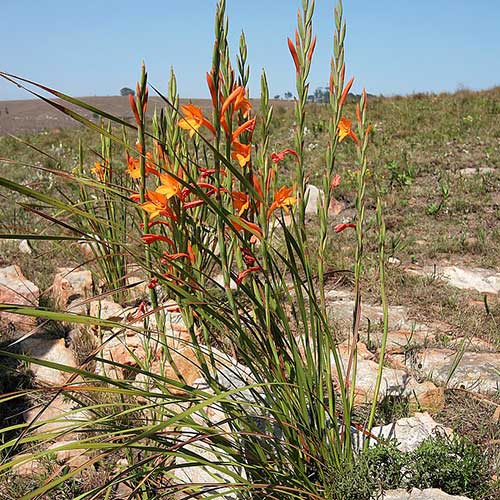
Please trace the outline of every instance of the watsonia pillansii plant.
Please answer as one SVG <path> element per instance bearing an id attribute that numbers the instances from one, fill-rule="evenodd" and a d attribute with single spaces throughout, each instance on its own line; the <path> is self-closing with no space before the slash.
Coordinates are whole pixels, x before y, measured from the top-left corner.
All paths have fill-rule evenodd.
<path id="1" fill-rule="evenodd" d="M 345 104 L 354 79 L 345 82 L 344 44 L 345 30 L 341 1 L 336 7 L 333 54 L 330 71 L 329 139 L 326 145 L 322 195 L 317 206 L 319 232 L 312 236 L 306 223 L 308 173 L 305 158 L 305 125 L 309 87 L 308 78 L 316 44 L 313 28 L 314 0 L 304 0 L 298 13 L 297 31 L 287 42 L 296 78 L 294 142 L 281 151 L 272 151 L 271 124 L 273 117 L 265 71 L 261 76 L 260 104 L 249 99 L 246 39 L 241 35 L 236 71 L 230 62 L 224 0 L 218 0 L 212 65 L 206 76 L 211 105 L 209 111 L 190 104 L 180 105 L 173 70 L 166 95 L 148 84 L 148 76 L 143 66 L 135 97 L 129 97 L 134 120 L 133 125 L 98 110 L 93 111 L 123 128 L 122 138 L 111 127 L 91 125 L 103 135 L 103 154 L 85 177 L 82 165 L 75 179 L 83 186 L 90 186 L 113 200 L 106 213 L 96 212 L 82 220 L 98 231 L 97 221 L 109 221 L 111 229 L 126 223 L 125 231 L 117 235 L 110 230 L 110 241 L 90 237 L 91 230 L 82 230 L 96 248 L 120 248 L 112 254 L 141 265 L 147 275 L 148 301 L 144 301 L 128 326 L 143 334 L 148 360 L 136 359 L 128 380 L 97 376 L 83 366 L 79 373 L 87 382 L 86 390 L 120 395 L 120 417 L 102 413 L 103 405 L 93 409 L 96 419 L 82 424 L 87 436 L 78 443 L 81 449 L 93 448 L 104 456 L 111 450 L 126 450 L 129 467 L 87 497 L 91 498 L 124 479 L 133 485 L 137 498 L 159 498 L 172 492 L 215 497 L 233 491 L 247 498 L 336 498 L 331 482 L 336 472 L 355 459 L 352 431 L 363 426 L 352 421 L 355 392 L 357 338 L 360 320 L 367 157 L 370 129 L 367 119 L 367 96 L 364 90 L 353 117 L 346 116 Z M 329 238 L 350 229 L 357 245 L 354 260 L 355 309 L 353 313 L 352 346 L 348 365 L 343 367 L 326 304 L 326 258 Z M 339 183 L 337 152 L 350 140 L 356 150 L 357 222 L 333 226 L 328 211 Z M 170 481 L 176 471 L 198 464 L 209 465 L 221 475 L 205 485 Z M 248 378 L 239 386 L 220 376 L 222 351 L 226 350 L 248 368 Z M 166 333 L 167 319 L 173 310 L 180 314 L 188 332 L 179 355 Z M 187 346 L 195 355 L 187 360 L 197 366 L 207 386 L 203 390 L 186 380 L 182 367 Z M 146 118 L 149 88 L 156 91 L 166 106 L 155 112 L 151 123 Z M 114 182 L 119 161 L 111 157 L 110 143 L 122 149 L 121 181 Z M 220 410 L 224 426 L 214 426 L 207 418 L 208 408 Z M 125 415 L 149 415 L 129 427 L 119 425 Z M 295 168 L 292 180 L 284 175 L 283 162 L 293 162 Z M 134 382 L 141 375 L 153 384 L 144 390 Z M 83 396 L 74 397 L 71 385 L 60 389 L 82 404 Z M 103 276 L 109 284 L 119 290 L 119 278 Z M 82 214 L 73 212 L 74 227 L 81 227 Z M 95 319 L 99 328 L 118 326 Z M 124 206 L 122 219 L 116 220 L 117 206 Z M 367 430 L 373 424 L 376 393 Z M 211 451 L 211 460 L 201 453 L 203 447 Z M 175 413 L 173 403 L 185 404 Z M 49 488 L 63 480 L 52 478 Z M 318 238 L 318 245 L 309 245 L 312 237 Z M 72 116 L 90 126 L 79 114 Z M 380 206 L 378 216 L 381 228 L 383 224 Z M 140 466 L 132 460 L 140 454 Z M 72 316 L 74 321 L 93 321 Z M 65 100 L 77 101 L 57 92 Z M 193 417 L 201 412 L 202 422 Z"/>

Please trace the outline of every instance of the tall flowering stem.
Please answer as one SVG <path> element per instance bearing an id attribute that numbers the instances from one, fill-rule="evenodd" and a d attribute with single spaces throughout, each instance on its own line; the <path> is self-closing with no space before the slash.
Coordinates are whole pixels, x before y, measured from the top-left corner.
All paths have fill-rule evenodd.
<path id="1" fill-rule="evenodd" d="M 306 180 L 304 166 L 304 133 L 306 113 L 306 107 L 309 90 L 309 84 L 307 81 L 310 70 L 312 57 L 316 43 L 316 37 L 313 38 L 312 24 L 315 2 L 314 0 L 304 0 L 302 14 L 299 9 L 297 16 L 297 28 L 294 39 L 288 39 L 288 46 L 294 63 L 296 75 L 296 88 L 298 97 L 295 101 L 295 118 L 296 122 L 295 135 L 295 150 L 298 155 L 298 159 L 296 169 L 296 179 L 299 197 L 297 207 L 297 212 L 298 226 L 305 236 L 305 209 L 306 205 L 305 194 Z"/>
<path id="2" fill-rule="evenodd" d="M 146 200 L 146 191 L 147 187 L 146 178 L 146 156 L 147 152 L 146 148 L 145 131 L 146 113 L 148 102 L 147 73 L 143 62 L 141 69 L 141 76 L 136 88 L 136 94 L 135 99 L 130 95 L 130 103 L 136 120 L 138 135 L 138 141 L 140 152 L 140 174 L 139 195 L 141 204 L 144 204 Z M 145 249 L 145 266 L 150 280 L 153 280 L 151 253 L 148 245 Z M 149 294 L 151 305 L 155 311 L 158 307 L 158 300 L 156 290 L 150 287 Z M 142 215 L 143 233 L 145 235 L 149 233 L 149 216 L 144 210 Z M 161 331 L 161 319 L 159 313 L 155 313 Z"/>
<path id="3" fill-rule="evenodd" d="M 353 314 L 352 337 L 352 348 L 348 364 L 346 378 L 347 382 L 354 381 L 356 377 L 357 361 L 357 345 L 359 338 L 359 329 L 362 303 L 361 298 L 361 278 L 363 269 L 364 233 L 365 208 L 366 178 L 368 169 L 367 164 L 367 151 L 369 140 L 369 135 L 371 127 L 367 124 L 367 96 L 366 91 L 364 88 L 360 100 L 356 107 L 357 127 L 359 139 L 357 139 L 357 161 L 358 165 L 357 178 L 357 185 L 356 208 L 357 213 L 356 228 L 356 243 L 354 273 L 354 281 L 355 301 Z M 350 396 L 351 406 L 354 402 L 355 392 L 355 385 L 354 382 L 350 384 Z"/>

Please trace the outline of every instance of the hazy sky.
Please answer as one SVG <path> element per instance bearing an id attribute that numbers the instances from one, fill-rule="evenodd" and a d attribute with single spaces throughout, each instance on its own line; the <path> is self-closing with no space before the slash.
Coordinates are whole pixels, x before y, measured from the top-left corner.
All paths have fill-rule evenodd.
<path id="1" fill-rule="evenodd" d="M 73 95 L 116 95 L 123 86 L 133 87 L 139 73 L 141 60 L 145 59 L 152 84 L 165 90 L 170 66 L 175 68 L 181 97 L 207 97 L 204 74 L 210 66 L 213 37 L 213 16 L 215 0 L 44 0 L 0 0 L 0 69 L 41 82 Z M 364 85 L 370 93 L 391 95 L 423 91 L 453 91 L 462 86 L 479 89 L 500 84 L 500 0 L 343 0 L 347 24 L 346 60 L 348 76 L 356 75 L 356 92 Z M 261 68 L 266 68 L 271 95 L 294 91 L 294 70 L 285 39 L 294 33 L 296 12 L 301 0 L 227 0 L 233 55 L 237 52 L 239 34 L 243 28 L 247 37 L 251 70 L 251 94 L 257 97 Z M 312 90 L 327 83 L 332 42 L 334 0 L 317 0 L 314 29 L 319 37 L 310 79 Z M 0 99 L 15 99 L 27 97 L 25 93 L 2 80 L 0 84 Z"/>

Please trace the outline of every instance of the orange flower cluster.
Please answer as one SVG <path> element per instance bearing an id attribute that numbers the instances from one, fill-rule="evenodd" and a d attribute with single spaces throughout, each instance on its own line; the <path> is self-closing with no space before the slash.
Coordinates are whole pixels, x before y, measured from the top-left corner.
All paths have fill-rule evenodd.
<path id="1" fill-rule="evenodd" d="M 231 123 L 235 113 L 240 112 L 243 117 L 248 119 L 252 106 L 246 95 L 245 87 L 237 86 L 224 101 L 220 110 L 219 117 L 220 123 L 224 130 L 228 139 L 231 143 L 232 149 L 231 157 L 238 162 L 242 168 L 250 162 L 251 154 L 251 144 L 242 143 L 239 139 L 244 132 L 249 132 L 250 138 L 255 127 L 256 119 L 249 119 L 239 126 L 231 133 L 228 123 L 228 117 Z M 183 129 L 188 130 L 191 138 L 202 126 L 206 127 L 214 136 L 216 133 L 215 129 L 210 121 L 203 116 L 202 110 L 191 103 L 190 104 L 181 106 L 184 116 L 178 121 L 178 126 Z M 207 79 L 214 106 L 217 104 L 217 100 L 212 77 L 208 74 Z"/>

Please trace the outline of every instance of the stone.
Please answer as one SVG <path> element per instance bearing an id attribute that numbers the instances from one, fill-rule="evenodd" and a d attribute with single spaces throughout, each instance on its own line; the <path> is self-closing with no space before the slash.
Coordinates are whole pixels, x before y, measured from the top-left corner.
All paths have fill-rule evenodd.
<path id="1" fill-rule="evenodd" d="M 25 454 L 20 454 L 16 455 L 15 459 L 16 463 L 12 467 L 12 471 L 15 475 L 23 477 L 30 477 L 30 478 L 39 474 L 43 474 L 47 470 L 40 460 L 33 460 L 33 455 L 29 453 Z"/>
<path id="2" fill-rule="evenodd" d="M 118 304 L 111 300 L 102 300 L 98 301 L 92 301 L 90 304 L 90 316 L 95 317 L 106 320 L 117 321 L 117 322 L 122 320 L 124 316 L 124 310 L 120 304 Z"/>
<path id="3" fill-rule="evenodd" d="M 82 466 L 88 462 L 90 457 L 85 454 L 84 444 L 78 447 L 78 441 L 58 441 L 48 447 L 47 450 L 53 450 L 55 454 L 57 462 L 66 464 L 73 468 L 77 468 Z"/>
<path id="4" fill-rule="evenodd" d="M 387 425 L 374 427 L 372 429 L 371 434 L 380 440 L 396 440 L 398 449 L 403 452 L 408 452 L 413 451 L 419 447 L 422 442 L 429 438 L 437 436 L 451 436 L 453 432 L 450 428 L 445 427 L 434 421 L 429 413 L 425 412 L 421 413 L 417 413 L 412 417 L 404 418 L 400 419 L 393 423 Z M 361 449 L 367 437 L 359 430 L 355 435 L 355 444 L 357 449 Z M 370 438 L 370 446 L 374 446 L 378 443 L 376 439 Z"/>
<path id="5" fill-rule="evenodd" d="M 475 290 L 481 293 L 499 294 L 500 290 L 500 272 L 495 271 L 482 268 L 470 268 L 466 269 L 455 266 L 440 266 L 430 267 L 428 266 L 423 268 L 408 268 L 407 272 L 421 276 L 430 276 L 439 279 L 456 288 L 468 290 Z"/>
<path id="6" fill-rule="evenodd" d="M 324 199 L 324 192 L 319 188 L 311 184 L 306 184 L 305 195 L 306 204 L 305 211 L 306 215 L 316 215 L 317 211 L 318 203 Z"/>
<path id="7" fill-rule="evenodd" d="M 466 351 L 462 353 L 451 349 L 438 349 L 430 348 L 418 352 L 410 359 L 405 360 L 407 365 L 429 378 L 442 384 L 448 383 L 448 387 L 454 387 L 491 394 L 495 394 L 500 388 L 500 353 L 492 352 L 472 352 Z"/>
<path id="8" fill-rule="evenodd" d="M 403 489 L 393 490 L 384 492 L 382 500 L 472 500 L 467 497 L 461 496 L 450 495 L 438 489 L 432 488 L 422 490 L 414 488 L 409 492 Z"/>
<path id="9" fill-rule="evenodd" d="M 178 351 L 171 351 L 171 355 L 173 364 L 167 363 L 163 366 L 163 362 L 159 360 L 154 361 L 149 370 L 155 374 L 160 374 L 166 378 L 192 387 L 195 382 L 202 378 L 202 374 L 196 354 L 192 347 L 186 347 Z M 149 390 L 154 389 L 155 380 L 140 372 L 135 379 L 136 384 L 145 390 Z M 181 387 L 173 385 L 168 385 L 168 390 L 172 394 L 185 394 L 186 390 Z M 162 387 L 168 384 L 162 382 Z"/>
<path id="10" fill-rule="evenodd" d="M 465 176 L 471 176 L 485 174 L 494 173 L 495 169 L 492 167 L 466 167 L 468 168 L 463 168 L 459 170 L 460 175 Z"/>
<path id="11" fill-rule="evenodd" d="M 349 292 L 334 289 L 326 292 L 327 310 L 329 315 L 339 326 L 344 331 L 349 331 L 352 327 L 353 312 L 355 304 L 353 295 Z M 407 307 L 400 306 L 389 306 L 389 330 L 407 330 L 412 331 L 429 330 L 428 326 L 419 323 L 410 317 L 410 313 Z M 363 332 L 383 324 L 383 311 L 382 307 L 365 303 L 362 303 L 361 310 L 360 328 Z"/>
<path id="12" fill-rule="evenodd" d="M 397 396 L 408 397 L 415 406 L 428 409 L 435 408 L 441 408 L 444 403 L 444 394 L 431 381 L 419 382 L 409 374 L 407 370 L 392 368 L 384 366 L 382 372 L 382 376 L 378 398 L 380 400 L 389 396 Z M 373 359 L 373 354 L 359 341 L 355 386 L 355 404 L 366 404 L 373 401 L 378 373 L 379 363 Z M 350 350 L 345 343 L 338 346 L 339 358 L 342 364 L 342 370 L 345 377 L 348 367 Z M 331 359 L 332 366 L 336 365 L 332 354 Z"/>
<path id="13" fill-rule="evenodd" d="M 23 414 L 24 422 L 31 423 L 36 417 L 36 421 L 31 429 L 31 432 L 40 433 L 47 433 L 64 434 L 65 439 L 72 437 L 71 431 L 76 430 L 80 427 L 88 422 L 90 417 L 84 410 L 78 410 L 74 403 L 61 395 L 59 395 L 44 409 L 42 414 L 37 419 L 37 416 L 42 409 L 44 405 L 38 405 L 26 410 Z"/>
<path id="14" fill-rule="evenodd" d="M 18 247 L 20 252 L 24 254 L 30 255 L 32 254 L 32 250 L 28 240 L 21 240 Z"/>
<path id="15" fill-rule="evenodd" d="M 232 474 L 230 475 L 221 471 L 221 463 L 227 462 L 228 458 L 225 458 L 226 453 L 216 453 L 214 448 L 203 444 L 200 439 L 199 444 L 187 444 L 181 448 L 181 451 L 189 453 L 199 457 L 199 461 L 206 464 L 204 466 L 196 464 L 191 465 L 186 460 L 181 457 L 176 458 L 176 464 L 183 467 L 174 467 L 173 472 L 174 480 L 179 484 L 186 485 L 182 490 L 183 493 L 193 493 L 192 497 L 196 498 L 211 497 L 214 492 L 214 483 L 220 483 L 221 486 L 217 488 L 217 498 L 221 498 L 227 500 L 237 500 L 239 496 L 238 492 L 240 489 L 237 485 L 231 490 L 231 483 L 242 483 L 246 480 L 243 470 L 239 471 L 235 467 L 231 467 Z M 197 432 L 193 430 L 192 433 L 188 433 L 186 439 L 190 439 Z M 238 473 L 241 477 L 240 481 L 235 477 Z"/>
<path id="16" fill-rule="evenodd" d="M 37 286 L 33 283 L 25 278 L 20 268 L 16 264 L 8 267 L 0 269 L 0 303 L 11 304 L 22 306 L 38 307 L 40 294 Z M 19 339 L 25 334 L 33 330 L 36 326 L 36 318 L 32 317 L 24 316 L 12 313 L 2 312 L 0 315 L 0 343 L 13 341 Z"/>
<path id="17" fill-rule="evenodd" d="M 31 337 L 21 342 L 21 349 L 25 355 L 33 358 L 56 363 L 70 367 L 77 367 L 78 365 L 73 351 L 66 347 L 65 339 L 50 339 Z M 62 371 L 32 362 L 30 367 L 35 379 L 35 384 L 49 386 L 53 385 L 57 386 L 65 384 L 71 373 Z"/>
<path id="18" fill-rule="evenodd" d="M 91 272 L 83 269 L 81 270 L 70 268 L 59 268 L 53 282 L 52 291 L 53 296 L 56 307 L 61 310 L 66 310 L 69 305 L 73 303 L 73 307 L 80 302 L 84 301 L 92 296 L 93 292 L 93 281 Z M 88 312 L 88 305 L 86 309 Z"/>

